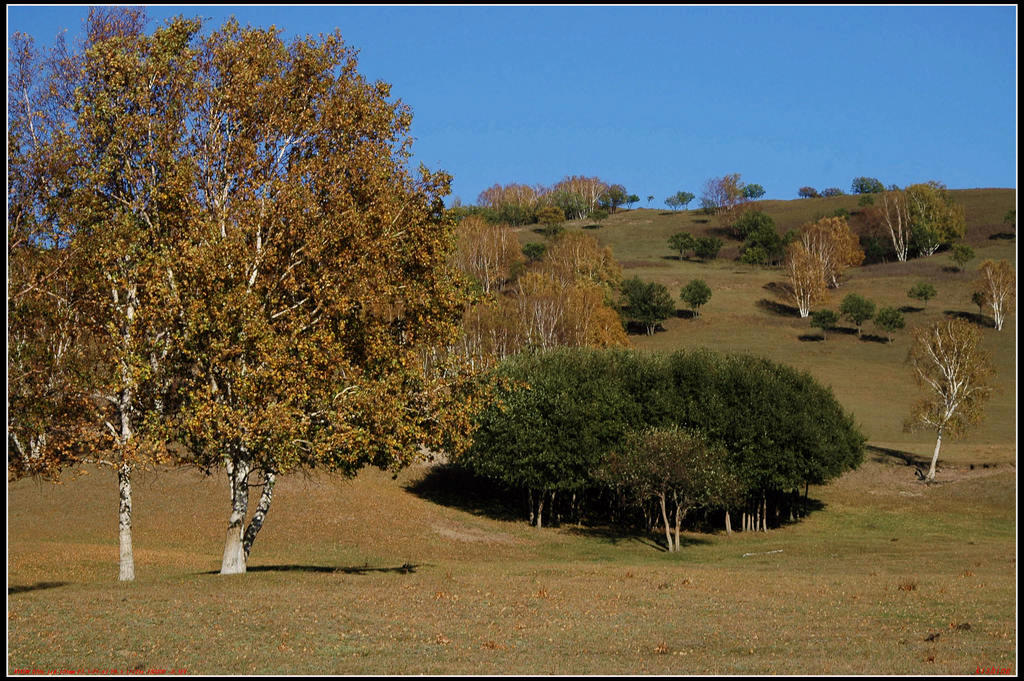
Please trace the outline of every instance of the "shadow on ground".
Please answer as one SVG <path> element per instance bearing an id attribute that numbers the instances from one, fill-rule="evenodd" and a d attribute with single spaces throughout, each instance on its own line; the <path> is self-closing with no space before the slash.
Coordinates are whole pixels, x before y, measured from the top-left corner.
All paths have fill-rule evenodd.
<path id="1" fill-rule="evenodd" d="M 70 583 L 64 582 L 53 581 L 51 582 L 40 582 L 30 585 L 19 585 L 9 586 L 7 592 L 9 596 L 15 594 L 30 592 L 34 591 L 61 587 Z"/>
<path id="2" fill-rule="evenodd" d="M 960 319 L 984 328 L 995 328 L 994 320 L 989 317 L 980 314 L 963 311 L 949 310 L 945 310 L 944 314 L 948 317 Z"/>
<path id="3" fill-rule="evenodd" d="M 250 573 L 257 572 L 295 572 L 355 574 L 359 575 L 371 573 L 383 573 L 412 574 L 423 565 L 406 563 L 400 566 L 392 567 L 372 567 L 368 565 L 358 566 L 327 566 L 290 564 L 282 565 L 267 565 L 247 566 L 246 571 Z M 199 573 L 205 575 L 219 575 L 218 569 Z"/>
<path id="4" fill-rule="evenodd" d="M 405 489 L 416 496 L 436 504 L 461 510 L 472 514 L 500 520 L 522 520 L 522 513 L 518 512 L 523 502 L 511 491 L 493 481 L 475 475 L 470 471 L 455 464 L 441 464 L 432 467 L 419 479 L 406 485 Z"/>
<path id="5" fill-rule="evenodd" d="M 563 530 L 567 533 L 578 536 L 599 539 L 614 545 L 622 543 L 634 542 L 662 552 L 667 552 L 664 537 L 656 538 L 651 532 L 652 536 L 648 536 L 640 530 L 635 530 L 606 526 L 598 527 L 574 527 Z M 681 547 L 711 544 L 710 540 L 682 535 L 680 539 Z"/>
<path id="6" fill-rule="evenodd" d="M 756 302 L 757 307 L 768 312 L 782 316 L 793 317 L 799 317 L 799 310 L 795 307 L 767 299 L 763 298 Z"/>

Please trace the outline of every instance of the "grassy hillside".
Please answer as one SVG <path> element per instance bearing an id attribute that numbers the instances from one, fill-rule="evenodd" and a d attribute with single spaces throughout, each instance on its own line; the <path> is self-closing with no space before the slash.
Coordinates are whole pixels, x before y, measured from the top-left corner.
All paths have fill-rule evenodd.
<path id="1" fill-rule="evenodd" d="M 699 319 L 676 317 L 654 336 L 632 336 L 635 347 L 650 351 L 699 346 L 755 353 L 805 369 L 827 384 L 856 416 L 872 443 L 864 466 L 828 486 L 809 489 L 818 510 L 803 520 L 766 533 L 687 534 L 681 553 L 665 554 L 650 538 L 569 526 L 537 531 L 518 519 L 489 516 L 466 505 L 443 505 L 417 481 L 445 470 L 413 467 L 396 479 L 371 469 L 350 482 L 320 475 L 284 477 L 245 576 L 218 576 L 229 503 L 225 480 L 186 469 L 140 474 L 134 487 L 136 583 L 117 584 L 116 480 L 105 470 L 54 485 L 28 480 L 8 484 L 8 670 L 161 670 L 216 674 L 965 674 L 992 668 L 1016 671 L 1016 314 L 1002 333 L 987 327 L 983 336 L 996 364 L 998 388 L 983 425 L 961 442 L 944 444 L 938 485 L 922 486 L 908 465 L 931 454 L 932 435 L 902 433 L 901 425 L 918 390 L 904 361 L 908 347 L 906 330 L 891 345 L 836 332 L 822 343 L 806 321 L 786 314 L 772 284 L 783 279 L 781 272 L 722 260 L 706 263 L 676 260 L 665 242 L 678 229 L 714 234 L 716 227 L 696 214 L 643 210 L 617 212 L 591 233 L 612 248 L 628 274 L 664 282 L 674 293 L 691 278 L 705 278 L 714 294 Z M 949 256 L 854 269 L 830 304 L 852 290 L 885 305 L 923 307 L 905 293 L 919 279 L 932 280 L 940 294 L 921 310 L 907 313 L 908 324 L 926 323 L 948 312 L 978 312 L 969 299 L 969 283 L 983 258 L 1015 258 L 1015 241 L 990 237 L 1007 230 L 1000 220 L 1015 198 L 1011 189 L 955 192 L 967 207 L 968 241 L 978 254 L 965 273 L 948 272 Z M 855 197 L 764 203 L 783 230 L 855 201 Z M 524 229 L 522 241 L 541 239 Z"/>

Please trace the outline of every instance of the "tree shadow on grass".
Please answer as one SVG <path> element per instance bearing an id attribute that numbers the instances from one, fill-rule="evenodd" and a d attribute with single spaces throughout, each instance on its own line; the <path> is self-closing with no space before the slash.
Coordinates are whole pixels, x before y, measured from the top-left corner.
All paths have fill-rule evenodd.
<path id="1" fill-rule="evenodd" d="M 656 538 L 648 536 L 638 530 L 631 530 L 626 528 L 611 526 L 600 526 L 596 527 L 575 527 L 565 530 L 569 533 L 578 536 L 599 539 L 614 545 L 629 542 L 635 542 L 662 552 L 667 552 L 666 546 L 663 542 L 665 537 Z M 711 544 L 710 540 L 682 535 L 680 539 L 681 547 Z"/>
<path id="2" fill-rule="evenodd" d="M 246 572 L 289 572 L 324 573 L 333 574 L 337 573 L 361 575 L 371 573 L 385 573 L 408 574 L 415 573 L 417 568 L 422 567 L 422 564 L 406 563 L 400 566 L 392 567 L 372 567 L 367 564 L 362 566 L 328 566 L 289 564 L 279 565 L 267 565 L 247 566 Z M 199 573 L 203 575 L 219 575 L 218 569 Z"/>
<path id="3" fill-rule="evenodd" d="M 767 299 L 762 297 L 756 304 L 758 308 L 777 315 L 791 317 L 799 317 L 799 310 L 795 307 Z"/>
<path id="4" fill-rule="evenodd" d="M 930 464 L 930 460 L 927 456 L 923 456 L 910 452 L 894 449 L 880 447 L 872 445 L 865 445 L 865 450 L 873 454 L 873 460 L 877 462 L 884 463 L 891 462 L 894 458 L 902 461 L 905 465 L 917 467 L 922 466 L 926 466 Z"/>
<path id="5" fill-rule="evenodd" d="M 432 466 L 423 477 L 405 485 L 405 489 L 416 496 L 436 504 L 457 509 L 476 515 L 501 520 L 522 520 L 523 516 L 519 509 L 523 502 L 514 492 L 494 481 L 475 475 L 464 467 L 451 463 Z"/>
<path id="6" fill-rule="evenodd" d="M 989 317 L 979 314 L 964 311 L 944 310 L 945 316 L 963 320 L 984 328 L 995 328 L 994 320 Z"/>
<path id="7" fill-rule="evenodd" d="M 9 586 L 7 592 L 9 596 L 15 594 L 47 589 L 57 588 L 69 584 L 68 582 L 50 581 L 45 581 L 29 585 L 17 585 Z"/>
<path id="8" fill-rule="evenodd" d="M 889 339 L 887 337 L 870 334 L 863 334 L 859 337 L 861 342 L 871 342 L 887 344 L 889 343 Z"/>

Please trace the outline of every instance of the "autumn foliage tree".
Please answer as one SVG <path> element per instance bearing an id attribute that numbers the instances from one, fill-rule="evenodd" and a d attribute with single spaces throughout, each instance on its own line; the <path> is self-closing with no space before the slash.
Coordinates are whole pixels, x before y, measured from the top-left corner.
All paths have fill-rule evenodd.
<path id="1" fill-rule="evenodd" d="M 15 432 L 31 464 L 13 470 L 35 470 L 31 443 L 61 443 L 58 463 L 83 461 L 80 451 L 118 469 L 122 579 L 130 579 L 131 472 L 136 466 L 161 460 L 165 441 L 185 443 L 188 461 L 209 472 L 222 468 L 227 474 L 232 499 L 221 572 L 240 573 L 271 504 L 276 479 L 291 470 L 316 467 L 352 475 L 366 464 L 395 470 L 414 459 L 420 446 L 457 452 L 467 436 L 474 384 L 453 347 L 469 292 L 464 278 L 452 267 L 454 226 L 442 203 L 451 179 L 445 172 L 409 171 L 411 114 L 383 82 L 368 82 L 356 71 L 356 57 L 337 34 L 283 42 L 277 31 L 243 28 L 233 21 L 201 38 L 199 22 L 176 19 L 146 36 L 141 12 L 118 9 L 92 12 L 82 50 L 59 47 L 41 63 L 38 85 L 16 117 L 15 166 L 25 173 L 9 189 L 10 221 L 17 225 L 16 260 L 26 263 L 17 331 L 20 340 L 16 409 L 34 396 L 64 392 L 75 415 L 73 432 L 41 431 L 38 411 L 14 414 Z M 41 350 L 55 344 L 69 348 L 48 371 L 57 383 L 37 371 Z M 43 282 L 67 303 L 39 312 Z M 253 488 L 261 491 L 253 514 L 248 501 Z M 23 91 L 28 77 L 10 81 Z"/>
<path id="2" fill-rule="evenodd" d="M 119 579 L 134 580 L 132 540 L 132 472 L 138 467 L 162 461 L 166 456 L 156 422 L 167 408 L 174 356 L 172 340 L 179 289 L 177 276 L 186 225 L 191 151 L 187 145 L 185 111 L 194 91 L 196 21 L 174 20 L 147 37 L 144 33 L 145 15 L 140 9 L 91 9 L 82 46 L 69 46 L 61 39 L 52 50 L 39 54 L 27 36 L 15 36 L 12 76 L 9 82 L 10 119 L 9 252 L 13 267 L 10 339 L 13 343 L 9 440 L 15 447 L 8 468 L 17 474 L 41 472 L 54 474 L 70 464 L 91 463 L 114 468 L 118 479 Z"/>
<path id="3" fill-rule="evenodd" d="M 820 261 L 827 285 L 832 288 L 838 287 L 840 278 L 843 272 L 852 267 L 860 266 L 866 256 L 860 247 L 858 238 L 854 235 L 845 218 L 837 217 L 826 217 L 800 227 L 800 239 L 806 251 Z"/>
<path id="4" fill-rule="evenodd" d="M 986 382 L 992 371 L 988 355 L 980 347 L 980 332 L 974 325 L 959 319 L 946 319 L 927 327 L 913 330 L 914 341 L 908 356 L 908 362 L 914 370 L 917 383 L 924 388 L 926 395 L 913 406 L 911 418 L 905 423 L 906 429 L 927 428 L 936 430 L 937 438 L 926 481 L 934 480 L 943 436 L 957 437 L 982 419 L 982 407 L 992 393 Z"/>
<path id="5" fill-rule="evenodd" d="M 478 216 L 470 216 L 458 222 L 455 254 L 456 266 L 479 283 L 484 293 L 496 290 L 511 277 L 512 269 L 522 258 L 518 240 L 510 228 L 504 225 L 491 223 Z"/>
<path id="6" fill-rule="evenodd" d="M 284 42 L 276 30 L 249 29 L 230 21 L 203 41 L 195 75 L 198 97 L 186 115 L 194 121 L 194 195 L 190 197 L 190 244 L 179 280 L 187 284 L 182 345 L 189 368 L 181 389 L 182 415 L 171 425 L 190 445 L 196 464 L 207 471 L 223 466 L 231 491 L 231 507 L 221 573 L 244 572 L 248 554 L 270 506 L 276 477 L 295 469 L 317 467 L 351 475 L 367 464 L 394 471 L 415 459 L 418 446 L 456 451 L 466 431 L 465 403 L 453 398 L 458 373 L 430 351 L 453 344 L 467 297 L 461 278 L 452 266 L 453 228 L 442 203 L 451 182 L 446 172 L 409 171 L 411 114 L 383 82 L 368 82 L 358 72 L 355 54 L 337 34 Z M 255 510 L 247 521 L 250 486 L 262 490 Z"/>

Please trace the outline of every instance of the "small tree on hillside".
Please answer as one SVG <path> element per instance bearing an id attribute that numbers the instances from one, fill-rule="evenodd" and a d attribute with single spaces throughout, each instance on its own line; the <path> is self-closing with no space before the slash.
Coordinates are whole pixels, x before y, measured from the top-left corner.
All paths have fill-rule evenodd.
<path id="1" fill-rule="evenodd" d="M 908 355 L 908 361 L 913 368 L 919 385 L 925 388 L 927 395 L 914 405 L 910 419 L 904 424 L 907 429 L 926 427 L 936 429 L 937 439 L 926 481 L 934 480 L 943 435 L 956 437 L 981 420 L 983 403 L 989 398 L 991 391 L 985 382 L 992 373 L 988 355 L 979 348 L 980 332 L 975 326 L 958 319 L 947 319 L 913 332 L 914 343 Z"/>
<path id="2" fill-rule="evenodd" d="M 722 240 L 715 237 L 701 237 L 697 239 L 694 251 L 695 255 L 702 260 L 711 260 L 716 258 L 723 244 Z"/>
<path id="3" fill-rule="evenodd" d="M 639 277 L 635 277 L 622 283 L 622 289 L 626 300 L 628 317 L 645 327 L 647 335 L 652 335 L 659 323 L 669 318 L 675 311 L 675 305 L 667 288 L 662 284 L 655 282 L 642 282 Z"/>
<path id="4" fill-rule="evenodd" d="M 907 295 L 911 298 L 920 300 L 926 305 L 928 300 L 936 296 L 937 292 L 935 288 L 932 284 L 925 282 L 919 282 L 909 289 Z"/>
<path id="5" fill-rule="evenodd" d="M 555 237 L 562 231 L 565 218 L 564 212 L 557 206 L 549 205 L 540 209 L 537 213 L 538 221 L 543 225 L 541 229 L 542 233 L 548 237 Z"/>
<path id="6" fill-rule="evenodd" d="M 974 258 L 974 251 L 968 245 L 961 242 L 953 245 L 951 251 L 951 258 L 956 265 L 959 271 L 963 271 L 967 263 Z"/>
<path id="7" fill-rule="evenodd" d="M 687 303 L 694 310 L 694 316 L 699 316 L 700 308 L 710 300 L 712 292 L 710 288 L 703 280 L 695 279 L 682 288 L 680 296 L 683 302 Z"/>
<path id="8" fill-rule="evenodd" d="M 531 242 L 524 245 L 522 249 L 522 253 L 531 263 L 539 261 L 543 256 L 547 248 L 546 244 L 538 242 Z"/>
<path id="9" fill-rule="evenodd" d="M 822 329 L 823 339 L 827 340 L 827 331 L 835 327 L 838 321 L 838 315 L 833 310 L 827 309 L 822 309 L 816 311 L 811 314 L 811 325 Z"/>
<path id="10" fill-rule="evenodd" d="M 851 189 L 852 193 L 857 194 L 861 194 L 880 193 L 884 191 L 884 185 L 876 178 L 862 176 L 854 178 L 852 182 Z"/>
<path id="11" fill-rule="evenodd" d="M 857 294 L 851 293 L 844 298 L 839 309 L 840 313 L 851 321 L 856 325 L 858 338 L 860 337 L 863 323 L 869 320 L 874 316 L 876 308 L 875 304 L 869 300 Z"/>
<path id="12" fill-rule="evenodd" d="M 688 204 L 696 197 L 693 193 L 684 191 L 680 191 L 675 194 L 675 196 L 678 201 L 680 206 L 686 211 Z"/>
<path id="13" fill-rule="evenodd" d="M 987 260 L 980 267 L 980 279 L 975 283 L 976 291 L 981 293 L 984 302 L 992 307 L 995 325 L 997 330 L 1001 330 L 1007 313 L 1012 312 L 1015 300 L 1015 292 L 1016 286 L 1014 269 L 1008 260 L 997 261 Z"/>
<path id="14" fill-rule="evenodd" d="M 686 251 L 692 251 L 696 246 L 696 239 L 690 234 L 686 232 L 678 232 L 669 237 L 668 241 L 670 248 L 679 252 L 679 260 L 683 259 Z"/>
<path id="15" fill-rule="evenodd" d="M 887 338 L 890 345 L 893 341 L 893 333 L 897 330 L 904 328 L 905 323 L 903 314 L 897 309 L 892 307 L 885 307 L 880 309 L 874 318 L 874 324 L 886 332 Z"/>
<path id="16" fill-rule="evenodd" d="M 688 513 L 697 508 L 720 505 L 737 496 L 738 484 L 727 471 L 725 447 L 710 442 L 700 433 L 671 427 L 666 429 L 650 428 L 628 435 L 620 451 L 612 452 L 606 460 L 598 476 L 612 484 L 626 489 L 640 500 L 657 499 L 666 537 L 668 551 L 675 552 L 680 550 L 681 524 Z"/>
<path id="17" fill-rule="evenodd" d="M 763 186 L 755 183 L 756 184 L 748 184 L 743 187 L 743 197 L 748 200 L 755 200 L 763 197 L 766 193 L 766 192 Z"/>

